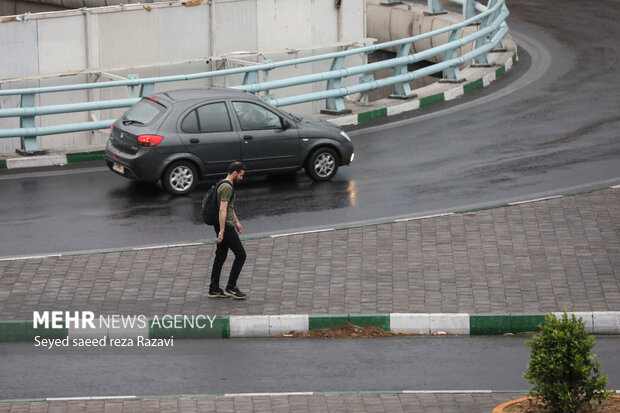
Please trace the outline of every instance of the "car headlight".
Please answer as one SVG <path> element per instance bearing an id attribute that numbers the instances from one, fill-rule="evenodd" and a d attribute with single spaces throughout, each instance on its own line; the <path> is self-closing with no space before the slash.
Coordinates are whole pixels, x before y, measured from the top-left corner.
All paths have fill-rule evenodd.
<path id="1" fill-rule="evenodd" d="M 349 136 L 343 131 L 341 131 L 340 134 L 342 136 L 348 141 L 351 142 L 351 140 Z"/>

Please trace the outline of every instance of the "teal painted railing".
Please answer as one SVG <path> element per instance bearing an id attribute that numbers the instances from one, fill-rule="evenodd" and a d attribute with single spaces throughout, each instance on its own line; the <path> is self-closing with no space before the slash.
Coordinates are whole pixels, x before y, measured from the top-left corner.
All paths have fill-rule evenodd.
<path id="1" fill-rule="evenodd" d="M 494 50 L 503 48 L 502 39 L 509 31 L 505 21 L 509 14 L 504 0 L 488 0 L 487 6 L 472 0 L 449 0 L 463 6 L 463 22 L 413 37 L 377 44 L 371 44 L 355 49 L 277 62 L 266 60 L 260 65 L 192 74 L 140 79 L 134 76 L 127 80 L 23 89 L 0 90 L 0 96 L 21 96 L 20 108 L 0 109 L 0 118 L 20 117 L 20 128 L 0 129 L 0 138 L 20 137 L 23 152 L 33 152 L 38 150 L 36 136 L 102 129 L 110 127 L 114 120 L 105 120 L 49 126 L 35 126 L 35 118 L 39 116 L 130 107 L 142 97 L 153 93 L 156 84 L 244 74 L 242 84 L 232 88 L 255 93 L 263 93 L 261 97 L 273 106 L 284 106 L 313 101 L 324 100 L 327 112 L 335 114 L 345 113 L 344 97 L 356 93 L 367 93 L 378 88 L 392 86 L 393 92 L 392 97 L 405 98 L 413 96 L 408 81 L 442 71 L 443 78 L 454 81 L 462 80 L 458 68 L 471 60 L 476 64 L 483 65 L 491 64 L 489 53 Z M 93 89 L 113 88 L 114 87 L 130 87 L 132 98 L 35 107 L 35 95 Z M 278 80 L 259 82 L 259 73 L 264 72 L 266 80 L 270 71 L 283 67 L 332 60 L 330 71 Z M 398 47 L 398 52 L 395 58 L 374 63 L 344 68 L 345 59 L 349 56 L 372 53 L 376 50 Z M 326 90 L 278 99 L 272 90 L 326 81 Z M 414 54 L 409 53 L 412 43 L 449 32 L 448 43 Z M 409 64 L 429 59 L 436 56 L 443 56 L 441 62 L 411 72 L 407 69 Z M 443 8 L 439 0 L 428 0 L 428 14 L 444 13 Z M 371 75 L 374 71 L 393 68 L 393 76 L 377 80 Z M 461 29 L 472 24 L 480 24 L 477 31 L 461 38 Z M 362 74 L 356 85 L 342 87 L 342 79 Z M 458 49 L 472 43 L 474 50 L 459 56 Z M 133 97 L 136 87 L 140 87 L 139 97 Z"/>

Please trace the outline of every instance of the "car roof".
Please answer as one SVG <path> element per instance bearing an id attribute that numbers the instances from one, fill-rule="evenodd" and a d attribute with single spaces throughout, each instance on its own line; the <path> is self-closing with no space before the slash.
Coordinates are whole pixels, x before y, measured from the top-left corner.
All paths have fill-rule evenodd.
<path id="1" fill-rule="evenodd" d="M 248 97 L 248 93 L 246 92 L 233 89 L 223 88 L 210 88 L 206 89 L 184 89 L 162 92 L 150 96 L 155 99 L 163 99 L 173 103 L 173 102 L 186 101 L 200 99 L 226 98 L 243 97 Z"/>

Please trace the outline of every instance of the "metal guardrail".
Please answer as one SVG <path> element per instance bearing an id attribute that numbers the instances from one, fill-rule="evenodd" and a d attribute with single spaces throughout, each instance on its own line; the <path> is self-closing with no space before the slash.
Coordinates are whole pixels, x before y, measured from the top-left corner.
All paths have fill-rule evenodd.
<path id="1" fill-rule="evenodd" d="M 238 74 L 244 74 L 243 84 L 232 88 L 255 93 L 264 92 L 263 99 L 274 106 L 283 106 L 325 99 L 326 110 L 333 114 L 346 113 L 343 97 L 357 93 L 367 93 L 378 88 L 393 86 L 393 97 L 406 98 L 413 96 L 408 81 L 442 71 L 444 80 L 461 81 L 459 67 L 472 59 L 477 65 L 488 65 L 492 64 L 489 54 L 492 50 L 503 48 L 502 39 L 509 31 L 505 21 L 509 14 L 504 0 L 488 0 L 487 6 L 472 0 L 449 0 L 454 3 L 462 5 L 464 20 L 457 24 L 409 38 L 378 44 L 371 44 L 355 49 L 277 62 L 266 60 L 260 65 L 192 74 L 139 79 L 136 75 L 128 80 L 23 89 L 0 90 L 0 96 L 21 96 L 21 108 L 0 109 L 0 118 L 20 117 L 20 128 L 0 129 L 0 138 L 21 137 L 22 152 L 34 152 L 38 150 L 36 136 L 109 128 L 115 120 L 107 120 L 39 127 L 34 126 L 36 116 L 130 107 L 141 98 L 135 97 L 123 99 L 34 107 L 35 95 L 49 93 L 118 87 L 130 87 L 132 97 L 136 87 L 140 87 L 140 97 L 152 94 L 156 84 L 201 79 Z M 268 82 L 269 71 L 279 68 L 332 59 L 330 71 Z M 374 63 L 344 68 L 345 57 L 369 53 L 391 47 L 400 47 L 395 58 Z M 326 81 L 326 90 L 277 99 L 270 91 L 276 89 Z M 409 54 L 412 43 L 445 33 L 450 33 L 448 43 L 414 54 Z M 407 71 L 409 64 L 425 60 L 442 54 L 443 61 L 411 72 Z M 439 14 L 444 13 L 440 0 L 428 0 L 428 14 Z M 377 80 L 373 78 L 372 71 L 393 68 L 393 76 Z M 362 74 L 357 85 L 342 87 L 342 79 Z M 477 31 L 461 38 L 461 30 L 465 27 L 476 23 L 480 25 Z M 465 45 L 475 42 L 473 50 L 458 57 L 458 49 Z M 265 82 L 259 82 L 260 71 L 264 72 Z"/>

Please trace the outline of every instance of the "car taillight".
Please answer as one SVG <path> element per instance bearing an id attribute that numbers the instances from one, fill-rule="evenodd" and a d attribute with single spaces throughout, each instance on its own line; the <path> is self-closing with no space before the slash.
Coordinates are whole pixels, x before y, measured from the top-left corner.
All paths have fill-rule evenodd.
<path id="1" fill-rule="evenodd" d="M 114 126 L 112 123 L 110 130 L 111 134 L 113 132 Z"/>
<path id="2" fill-rule="evenodd" d="M 156 146 L 163 140 L 163 136 L 153 135 L 142 135 L 137 137 L 138 145 L 141 146 L 148 147 L 152 147 Z"/>

